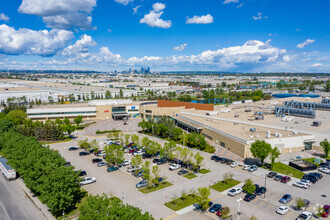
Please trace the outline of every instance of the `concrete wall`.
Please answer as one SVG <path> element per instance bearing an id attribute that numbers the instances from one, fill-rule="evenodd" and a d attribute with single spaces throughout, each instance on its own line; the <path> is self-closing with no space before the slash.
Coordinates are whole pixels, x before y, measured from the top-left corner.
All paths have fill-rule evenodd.
<path id="1" fill-rule="evenodd" d="M 184 106 L 186 110 L 187 109 L 192 109 L 192 108 L 197 110 L 201 110 L 214 111 L 214 105 L 210 104 L 202 104 L 196 103 L 182 102 L 172 101 L 162 100 L 158 100 L 158 107 L 180 107 Z"/>
<path id="2" fill-rule="evenodd" d="M 112 106 L 110 105 L 97 105 L 96 107 L 95 105 L 96 111 L 96 119 L 111 119 L 112 117 Z"/>
<path id="3" fill-rule="evenodd" d="M 148 117 L 161 116 L 174 116 L 186 108 L 184 106 L 176 107 L 158 107 L 158 106 L 154 104 L 152 105 L 143 105 L 139 107 L 139 109 L 140 115 L 142 119 L 146 119 L 148 115 Z"/>

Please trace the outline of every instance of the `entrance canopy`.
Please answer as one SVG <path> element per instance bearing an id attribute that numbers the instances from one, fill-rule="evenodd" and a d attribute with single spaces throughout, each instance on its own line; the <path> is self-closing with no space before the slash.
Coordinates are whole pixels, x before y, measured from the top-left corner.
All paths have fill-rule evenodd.
<path id="1" fill-rule="evenodd" d="M 121 120 L 125 117 L 129 117 L 129 114 L 126 112 L 115 112 L 117 113 L 112 113 L 112 118 L 115 120 Z"/>

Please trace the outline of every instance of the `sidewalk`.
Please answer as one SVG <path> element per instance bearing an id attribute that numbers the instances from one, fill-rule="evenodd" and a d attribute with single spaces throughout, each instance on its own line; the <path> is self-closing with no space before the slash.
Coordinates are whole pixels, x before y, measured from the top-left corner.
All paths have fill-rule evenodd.
<path id="1" fill-rule="evenodd" d="M 38 198 L 34 196 L 28 188 L 27 188 L 22 180 L 22 179 L 19 178 L 16 180 L 18 184 L 23 190 L 26 194 L 27 196 L 36 207 L 42 212 L 46 219 L 53 220 L 57 219 L 56 218 L 52 216 L 52 215 L 48 210 L 48 209 L 47 205 L 43 204 Z"/>

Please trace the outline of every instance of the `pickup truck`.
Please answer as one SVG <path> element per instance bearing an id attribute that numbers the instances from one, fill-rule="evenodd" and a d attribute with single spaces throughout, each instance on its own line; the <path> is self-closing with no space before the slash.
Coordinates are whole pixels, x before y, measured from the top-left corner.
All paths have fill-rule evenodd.
<path id="1" fill-rule="evenodd" d="M 16 172 L 7 162 L 8 160 L 6 158 L 2 157 L 0 157 L 0 170 L 3 175 L 7 181 L 16 179 Z"/>

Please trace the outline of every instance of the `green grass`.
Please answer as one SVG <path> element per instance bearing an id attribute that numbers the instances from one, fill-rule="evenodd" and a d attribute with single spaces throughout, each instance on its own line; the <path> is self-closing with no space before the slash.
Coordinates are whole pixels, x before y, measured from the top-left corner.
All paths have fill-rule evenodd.
<path id="1" fill-rule="evenodd" d="M 304 175 L 304 173 L 296 169 L 284 164 L 280 162 L 275 162 L 272 171 L 280 173 L 286 175 L 301 179 Z"/>
<path id="2" fill-rule="evenodd" d="M 314 164 L 318 166 L 320 165 L 314 162 L 314 160 L 316 158 L 304 158 L 306 159 L 302 159 L 304 160 Z M 321 164 L 323 161 L 324 160 L 320 160 Z"/>
<path id="3" fill-rule="evenodd" d="M 211 171 L 207 169 L 201 169 L 200 168 L 199 173 L 204 174 L 209 173 Z"/>
<path id="4" fill-rule="evenodd" d="M 188 179 L 192 179 L 198 176 L 193 174 L 194 173 L 190 173 L 183 176 Z"/>
<path id="5" fill-rule="evenodd" d="M 145 194 L 146 194 L 162 189 L 170 186 L 173 185 L 172 183 L 165 181 L 160 183 L 155 187 L 148 187 L 140 189 L 139 191 Z"/>
<path id="6" fill-rule="evenodd" d="M 179 198 L 166 203 L 164 205 L 169 208 L 173 210 L 173 211 L 177 211 L 193 204 L 197 202 L 198 198 L 199 197 L 193 194 L 189 194 L 184 197 L 185 198 L 181 197 Z"/>
<path id="7" fill-rule="evenodd" d="M 211 186 L 211 188 L 217 191 L 221 192 L 233 187 L 240 183 L 239 181 L 235 180 L 228 180 L 228 182 L 226 183 L 223 181 L 217 183 Z"/>
<path id="8" fill-rule="evenodd" d="M 97 123 L 95 122 L 91 122 L 84 124 L 78 126 L 80 127 L 77 127 L 77 130 L 82 130 L 87 127 L 91 125 Z"/>
<path id="9" fill-rule="evenodd" d="M 74 139 L 68 138 L 67 139 L 55 141 L 38 141 L 39 143 L 44 145 L 53 144 L 63 143 L 68 142 Z"/>
<path id="10" fill-rule="evenodd" d="M 120 132 L 123 130 L 108 130 L 100 131 L 98 130 L 94 133 L 97 134 L 104 134 L 109 133 Z"/>

